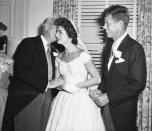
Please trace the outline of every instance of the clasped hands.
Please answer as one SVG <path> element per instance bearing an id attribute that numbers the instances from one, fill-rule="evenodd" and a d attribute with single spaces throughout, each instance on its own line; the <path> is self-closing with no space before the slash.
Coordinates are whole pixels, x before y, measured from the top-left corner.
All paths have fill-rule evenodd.
<path id="1" fill-rule="evenodd" d="M 89 94 L 91 98 L 97 105 L 102 107 L 103 106 L 104 106 L 109 103 L 109 100 L 107 96 L 107 93 L 103 93 L 98 89 L 94 89 L 96 90 L 91 90 Z"/>

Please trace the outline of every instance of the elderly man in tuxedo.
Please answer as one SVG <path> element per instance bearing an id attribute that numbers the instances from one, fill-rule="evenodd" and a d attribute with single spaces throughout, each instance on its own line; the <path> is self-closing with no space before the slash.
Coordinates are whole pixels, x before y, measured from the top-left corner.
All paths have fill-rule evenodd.
<path id="1" fill-rule="evenodd" d="M 146 65 L 145 54 L 142 45 L 137 42 L 137 41 L 133 39 L 127 34 L 126 29 L 129 22 L 129 15 L 128 10 L 126 7 L 119 5 L 113 5 L 104 10 L 102 14 L 104 21 L 104 28 L 106 31 L 108 37 L 113 39 L 113 41 L 107 41 L 103 53 L 103 69 L 102 82 L 98 88 L 103 92 L 101 93 L 98 89 L 90 95 L 95 102 L 104 109 L 108 109 L 110 114 L 107 113 L 107 116 L 111 115 L 110 118 L 112 126 L 105 121 L 107 131 L 109 126 L 113 127 L 112 131 L 137 131 L 136 123 L 137 107 L 137 102 L 139 93 L 145 88 L 146 80 Z M 105 115 L 106 121 L 107 119 Z"/>
<path id="2" fill-rule="evenodd" d="M 13 131 L 15 128 L 15 131 L 41 131 L 45 130 L 46 124 L 49 116 L 49 112 L 51 107 L 52 97 L 54 94 L 53 90 L 49 89 L 49 81 L 55 77 L 55 57 L 53 54 L 53 48 L 49 49 L 50 52 L 48 52 L 48 48 L 50 48 L 50 43 L 55 41 L 56 26 L 54 24 L 54 20 L 51 18 L 46 18 L 41 26 L 41 34 L 35 37 L 27 38 L 23 39 L 19 45 L 14 55 L 14 74 L 11 79 L 10 84 L 8 88 L 8 96 L 4 115 L 2 131 Z"/>

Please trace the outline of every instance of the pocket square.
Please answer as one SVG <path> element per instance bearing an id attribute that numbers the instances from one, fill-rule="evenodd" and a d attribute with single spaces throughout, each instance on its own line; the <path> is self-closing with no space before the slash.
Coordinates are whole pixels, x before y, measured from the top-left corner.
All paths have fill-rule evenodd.
<path id="1" fill-rule="evenodd" d="M 125 61 L 125 59 L 121 58 L 120 58 L 114 62 L 117 63 L 115 64 L 121 63 Z"/>

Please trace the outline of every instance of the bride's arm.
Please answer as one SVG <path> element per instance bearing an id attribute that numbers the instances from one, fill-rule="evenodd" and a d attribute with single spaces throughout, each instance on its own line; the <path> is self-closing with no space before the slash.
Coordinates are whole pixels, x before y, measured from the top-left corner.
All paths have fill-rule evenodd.
<path id="1" fill-rule="evenodd" d="M 48 86 L 48 88 L 57 88 L 59 86 L 63 85 L 65 82 L 62 76 L 59 71 L 59 66 L 58 65 L 59 61 L 56 60 L 55 63 L 56 61 L 55 66 L 55 79 L 50 80 Z"/>
<path id="2" fill-rule="evenodd" d="M 80 88 L 88 88 L 92 86 L 96 86 L 96 85 L 100 84 L 101 80 L 101 78 L 92 60 L 91 59 L 89 60 L 85 63 L 86 70 L 87 68 L 88 73 L 90 76 L 90 78 L 83 82 L 77 84 L 76 86 Z"/>
<path id="3" fill-rule="evenodd" d="M 60 76 L 54 79 L 49 81 L 48 88 L 57 88 L 59 86 L 63 85 L 65 82 L 62 76 L 60 74 Z"/>

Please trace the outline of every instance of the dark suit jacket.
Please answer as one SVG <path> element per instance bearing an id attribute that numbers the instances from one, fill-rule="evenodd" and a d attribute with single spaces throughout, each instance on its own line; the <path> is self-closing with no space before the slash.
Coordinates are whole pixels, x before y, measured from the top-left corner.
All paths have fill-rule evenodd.
<path id="1" fill-rule="evenodd" d="M 111 115 L 116 131 L 135 131 L 136 129 L 136 125 L 137 105 L 137 101 L 139 93 L 145 88 L 146 80 L 146 65 L 145 54 L 141 44 L 140 44 L 127 35 L 123 40 L 120 45 L 118 49 L 118 50 L 122 52 L 122 57 L 125 61 L 121 63 L 115 63 L 116 59 L 115 57 L 108 72 L 107 66 L 109 59 L 110 54 L 112 45 L 112 42 L 106 44 L 106 45 L 103 52 L 103 70 L 102 83 L 99 88 L 103 91 L 101 92 L 106 92 L 108 96 L 110 102 L 109 106 Z"/>
<path id="2" fill-rule="evenodd" d="M 0 37 L 0 50 L 3 50 L 3 45 L 6 44 L 7 46 L 7 43 L 8 39 L 6 35 L 4 35 Z"/>
<path id="3" fill-rule="evenodd" d="M 27 105 L 36 97 L 37 97 L 39 93 L 43 93 L 45 90 L 47 86 L 48 80 L 48 66 L 45 52 L 43 44 L 41 39 L 40 36 L 36 36 L 38 37 L 27 38 L 23 39 L 19 45 L 14 55 L 14 75 L 11 79 L 10 84 L 8 88 L 8 97 L 6 105 L 6 109 L 5 114 L 7 114 L 8 119 L 13 117 Z M 53 77 L 54 79 L 55 71 L 55 58 L 51 52 L 53 71 Z"/>

